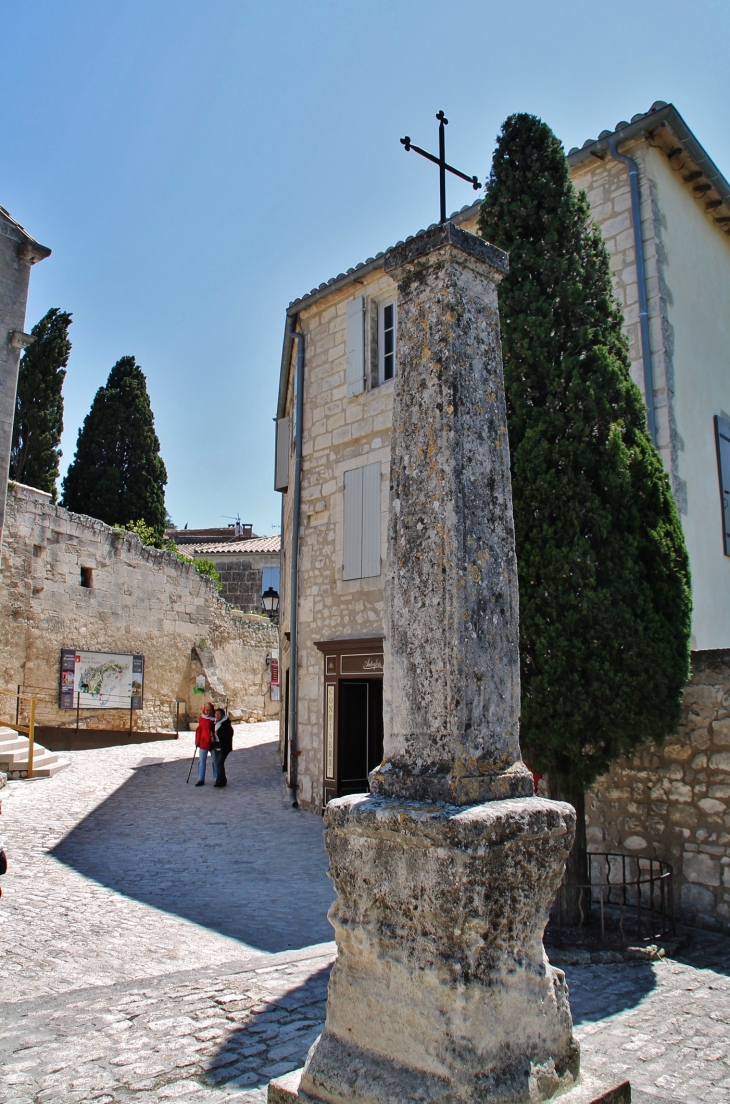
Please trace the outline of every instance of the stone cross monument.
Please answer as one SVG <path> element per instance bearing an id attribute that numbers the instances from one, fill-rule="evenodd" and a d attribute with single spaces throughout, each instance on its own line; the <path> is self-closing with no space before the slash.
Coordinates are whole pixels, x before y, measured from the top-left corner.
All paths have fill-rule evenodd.
<path id="1" fill-rule="evenodd" d="M 398 367 L 394 396 L 386 594 L 385 689 L 385 761 L 371 774 L 371 794 L 336 799 L 325 809 L 326 841 L 337 899 L 330 912 L 339 950 L 329 987 L 326 1024 L 303 1069 L 270 1083 L 269 1104 L 311 1099 L 332 1104 L 467 1104 L 535 1104 L 559 1095 L 562 1104 L 623 1104 L 631 1099 L 628 1084 L 609 1091 L 581 1073 L 564 975 L 547 962 L 541 938 L 574 836 L 575 814 L 571 806 L 533 796 L 532 777 L 521 761 L 518 738 L 519 712 L 518 600 L 505 403 L 500 352 L 497 284 L 507 270 L 507 254 L 446 222 L 396 247 L 386 255 L 385 268 L 398 283 Z"/>

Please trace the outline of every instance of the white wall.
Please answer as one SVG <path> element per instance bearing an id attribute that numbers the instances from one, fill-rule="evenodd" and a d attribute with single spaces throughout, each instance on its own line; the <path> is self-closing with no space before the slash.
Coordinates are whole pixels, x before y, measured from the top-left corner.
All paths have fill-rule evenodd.
<path id="1" fill-rule="evenodd" d="M 730 238 L 713 224 L 679 173 L 673 172 L 662 152 L 647 148 L 647 168 L 656 186 L 665 255 L 663 267 L 668 303 L 668 318 L 673 330 L 674 406 L 679 441 L 679 474 L 687 486 L 687 512 L 682 517 L 692 571 L 694 607 L 692 649 L 700 650 L 730 647 L 730 557 L 724 556 L 718 472 L 713 423 L 714 414 L 730 413 Z"/>

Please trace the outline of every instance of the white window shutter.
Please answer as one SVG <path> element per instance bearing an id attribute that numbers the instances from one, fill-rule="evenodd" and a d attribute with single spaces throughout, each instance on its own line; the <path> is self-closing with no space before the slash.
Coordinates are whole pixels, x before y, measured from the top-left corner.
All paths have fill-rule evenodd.
<path id="1" fill-rule="evenodd" d="M 715 415 L 715 426 L 719 476 L 722 507 L 724 549 L 725 555 L 730 556 L 730 425 L 727 420 Z"/>
<path id="2" fill-rule="evenodd" d="M 365 303 L 364 296 L 359 296 L 347 303 L 346 340 L 346 392 L 348 397 L 361 393 L 364 389 L 365 365 L 365 334 L 364 325 Z"/>
<path id="3" fill-rule="evenodd" d="M 381 503 L 381 466 L 379 462 L 363 467 L 362 512 L 362 578 L 372 577 L 381 575 Z"/>
<path id="4" fill-rule="evenodd" d="M 362 532 L 363 468 L 346 471 L 344 477 L 343 580 L 362 578 Z"/>
<path id="5" fill-rule="evenodd" d="M 290 434 L 289 430 L 290 422 L 288 417 L 277 419 L 276 424 L 275 467 L 275 490 L 284 491 L 288 490 L 289 472 Z"/>

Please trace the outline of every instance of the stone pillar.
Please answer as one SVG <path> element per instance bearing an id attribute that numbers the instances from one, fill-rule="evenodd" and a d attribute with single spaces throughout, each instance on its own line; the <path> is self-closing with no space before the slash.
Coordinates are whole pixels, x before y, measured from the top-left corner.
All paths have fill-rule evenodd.
<path id="1" fill-rule="evenodd" d="M 384 267 L 398 283 L 398 363 L 393 418 L 386 597 L 385 678 L 385 762 L 372 780 L 374 793 L 468 805 L 499 797 L 532 796 L 533 779 L 522 763 L 518 741 L 520 701 L 518 633 L 518 591 L 511 495 L 510 462 L 500 345 L 497 287 L 508 266 L 506 253 L 448 223 L 389 251 Z"/>
<path id="2" fill-rule="evenodd" d="M 596 1100 L 595 1082 L 579 1076 L 579 1049 L 573 1035 L 565 976 L 546 959 L 541 936 L 575 834 L 575 812 L 569 805 L 535 797 L 519 751 L 518 605 L 505 408 L 498 327 L 497 283 L 508 267 L 506 254 L 447 223 L 392 249 L 384 264 L 398 282 L 398 366 L 395 385 L 387 578 L 385 761 L 371 776 L 372 793 L 332 800 L 325 811 L 326 841 L 337 899 L 330 912 L 339 951 L 330 982 L 325 1030 L 310 1051 L 305 1068 L 270 1084 L 269 1104 L 309 1098 L 330 1104 L 535 1103 L 560 1093 L 563 1104 Z M 628 1086 L 600 1099 L 615 1104 L 629 1102 Z"/>

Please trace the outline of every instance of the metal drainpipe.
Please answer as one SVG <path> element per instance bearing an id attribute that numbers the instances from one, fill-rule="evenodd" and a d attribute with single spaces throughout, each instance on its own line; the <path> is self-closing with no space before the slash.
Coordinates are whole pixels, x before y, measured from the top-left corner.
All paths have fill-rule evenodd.
<path id="1" fill-rule="evenodd" d="M 643 371 L 648 426 L 651 439 L 655 446 L 657 442 L 656 435 L 653 370 L 650 344 L 644 249 L 641 222 L 641 209 L 638 167 L 636 161 L 630 156 L 619 153 L 614 138 L 607 142 L 609 152 L 613 159 L 627 166 L 629 175 L 639 304 Z"/>
<path id="2" fill-rule="evenodd" d="M 290 330 L 290 334 L 298 343 L 296 366 L 296 400 L 295 411 L 296 427 L 294 488 L 292 534 L 290 601 L 290 706 L 289 715 L 288 786 L 293 808 L 298 808 L 297 792 L 298 694 L 298 554 L 300 519 L 303 420 L 304 333 Z"/>

